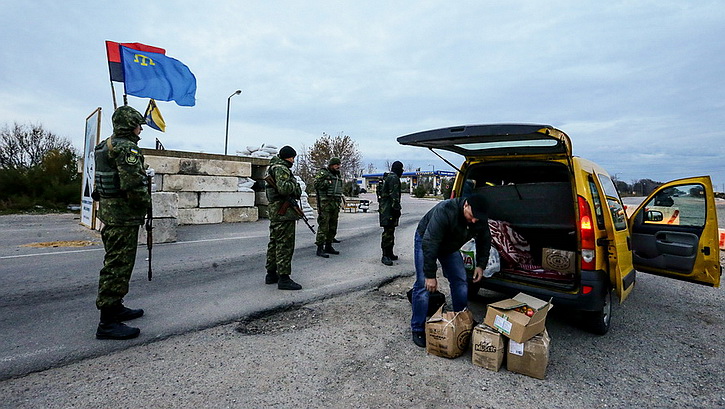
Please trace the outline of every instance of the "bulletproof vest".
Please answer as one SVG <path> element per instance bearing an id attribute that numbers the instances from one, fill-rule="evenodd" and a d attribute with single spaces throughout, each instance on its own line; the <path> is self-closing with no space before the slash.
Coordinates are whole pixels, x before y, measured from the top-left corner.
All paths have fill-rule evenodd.
<path id="1" fill-rule="evenodd" d="M 120 185 L 120 178 L 118 172 L 108 154 L 114 149 L 110 137 L 95 147 L 95 188 L 101 197 L 121 197 L 122 193 Z"/>
<path id="2" fill-rule="evenodd" d="M 343 195 L 343 185 L 342 180 L 339 176 L 335 175 L 331 172 L 329 172 L 333 175 L 332 183 L 328 185 L 324 195 L 328 196 L 332 196 L 339 197 Z"/>
<path id="3" fill-rule="evenodd" d="M 379 203 L 383 196 L 388 196 L 388 194 L 384 194 L 383 189 L 384 191 L 384 188 L 385 182 L 389 174 L 388 172 L 384 172 L 382 180 L 378 183 L 378 185 L 376 189 L 376 195 Z"/>

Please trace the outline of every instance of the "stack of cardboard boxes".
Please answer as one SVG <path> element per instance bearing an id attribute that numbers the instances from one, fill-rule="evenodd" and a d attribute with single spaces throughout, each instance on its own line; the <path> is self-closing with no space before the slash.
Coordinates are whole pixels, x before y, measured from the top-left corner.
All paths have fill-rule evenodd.
<path id="1" fill-rule="evenodd" d="M 513 298 L 500 301 L 489 305 L 483 323 L 475 326 L 471 332 L 472 320 L 469 310 L 462 313 L 444 313 L 440 310 L 430 318 L 426 325 L 426 333 L 427 351 L 432 354 L 449 358 L 454 358 L 466 352 L 469 338 L 472 344 L 472 364 L 497 372 L 504 362 L 509 371 L 523 374 L 544 380 L 548 364 L 550 339 L 545 327 L 546 316 L 552 307 L 550 302 L 543 301 L 525 294 L 520 293 Z"/>

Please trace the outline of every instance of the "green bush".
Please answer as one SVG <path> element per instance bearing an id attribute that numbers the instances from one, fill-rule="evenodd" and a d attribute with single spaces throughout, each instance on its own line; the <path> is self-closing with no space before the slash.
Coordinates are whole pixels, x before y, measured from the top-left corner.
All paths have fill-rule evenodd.
<path id="1" fill-rule="evenodd" d="M 414 197 L 418 198 L 422 198 L 426 196 L 428 189 L 425 185 L 421 184 L 420 184 L 414 188 L 413 193 Z"/>

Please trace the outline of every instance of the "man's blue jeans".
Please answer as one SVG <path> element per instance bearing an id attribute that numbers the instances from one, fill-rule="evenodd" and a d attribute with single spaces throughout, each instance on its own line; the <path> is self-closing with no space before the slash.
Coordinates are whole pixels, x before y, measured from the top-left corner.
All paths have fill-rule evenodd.
<path id="1" fill-rule="evenodd" d="M 425 277 L 423 271 L 423 261 L 422 238 L 416 231 L 414 243 L 414 257 L 416 273 L 416 280 L 413 287 L 412 298 L 412 307 L 411 330 L 414 332 L 423 332 L 425 329 L 425 323 L 429 300 L 429 293 L 425 287 Z M 450 292 L 454 311 L 458 312 L 464 310 L 467 306 L 467 298 L 468 286 L 465 269 L 462 257 L 458 250 L 450 254 L 438 257 L 444 277 L 448 279 L 450 286 Z"/>

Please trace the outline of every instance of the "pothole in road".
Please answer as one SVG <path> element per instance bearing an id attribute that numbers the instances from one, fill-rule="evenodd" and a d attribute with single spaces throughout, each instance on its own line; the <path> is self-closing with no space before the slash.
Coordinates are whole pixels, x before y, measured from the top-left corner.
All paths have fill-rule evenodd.
<path id="1" fill-rule="evenodd" d="M 276 312 L 269 312 L 265 315 L 248 317 L 240 322 L 235 329 L 235 331 L 245 335 L 272 335 L 304 329 L 312 326 L 318 323 L 322 317 L 322 312 L 313 308 L 301 306 L 291 306 L 284 310 Z"/>

